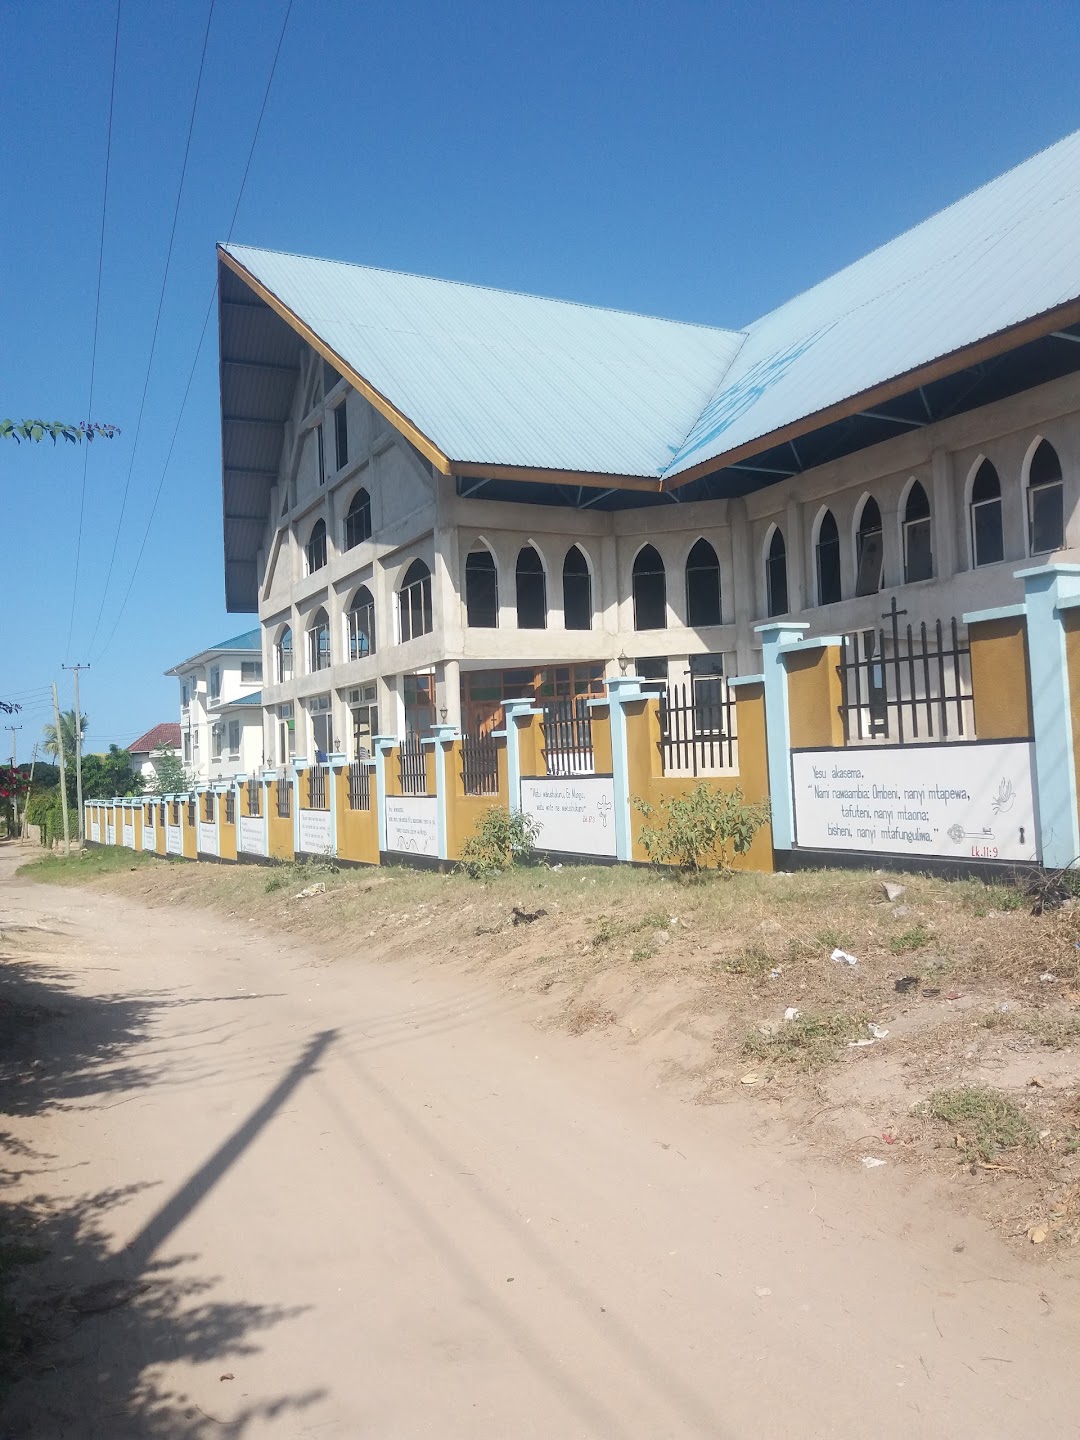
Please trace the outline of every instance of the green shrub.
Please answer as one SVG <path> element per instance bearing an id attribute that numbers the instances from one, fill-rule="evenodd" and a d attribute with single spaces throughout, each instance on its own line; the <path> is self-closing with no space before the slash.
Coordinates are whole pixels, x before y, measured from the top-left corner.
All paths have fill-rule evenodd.
<path id="1" fill-rule="evenodd" d="M 663 798 L 657 806 L 636 796 L 632 802 L 645 819 L 639 836 L 652 863 L 674 865 L 686 874 L 695 875 L 712 866 L 727 871 L 732 856 L 744 854 L 750 847 L 757 832 L 769 819 L 769 803 L 754 804 L 746 801 L 740 787 L 728 791 L 700 781 L 687 794 Z"/>
<path id="2" fill-rule="evenodd" d="M 851 1040 L 866 1037 L 866 1016 L 860 1013 L 808 1013 L 784 1022 L 768 1035 L 755 1030 L 747 1034 L 742 1052 L 749 1057 L 783 1063 L 798 1064 L 808 1069 L 819 1068 L 835 1060 Z"/>
<path id="3" fill-rule="evenodd" d="M 475 828 L 475 833 L 465 841 L 458 867 L 472 878 L 480 878 L 508 870 L 529 860 L 540 832 L 539 822 L 520 811 L 508 811 L 498 806 L 491 806 L 480 818 Z"/>
<path id="4" fill-rule="evenodd" d="M 1036 1138 L 1035 1131 L 1018 1105 L 1004 1093 L 989 1088 L 964 1087 L 936 1091 L 927 1102 L 927 1112 L 934 1118 L 946 1123 L 957 1132 L 957 1143 L 965 1159 L 990 1162 L 1000 1150 L 1032 1145 Z"/>
<path id="5" fill-rule="evenodd" d="M 28 803 L 26 817 L 27 823 L 41 826 L 41 842 L 43 846 L 50 846 L 55 841 L 63 838 L 63 819 L 61 793 L 58 786 L 47 790 L 32 792 Z M 73 808 L 69 806 L 69 825 L 72 838 L 76 837 L 78 817 Z"/>

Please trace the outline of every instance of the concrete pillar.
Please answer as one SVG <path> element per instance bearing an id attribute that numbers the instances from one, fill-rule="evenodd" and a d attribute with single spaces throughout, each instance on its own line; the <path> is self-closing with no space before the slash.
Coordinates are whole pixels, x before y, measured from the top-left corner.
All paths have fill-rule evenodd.
<path id="1" fill-rule="evenodd" d="M 745 501 L 739 497 L 730 501 L 733 590 L 733 618 L 736 630 L 736 645 L 738 669 L 740 674 L 750 673 L 755 667 L 756 644 L 754 638 L 753 618 L 757 610 L 757 569 L 752 547 L 752 536 Z"/>
<path id="2" fill-rule="evenodd" d="M 775 850 L 788 850 L 793 846 L 794 832 L 790 761 L 790 719 L 787 675 L 781 651 L 799 642 L 809 627 L 806 623 L 776 621 L 755 627 L 761 638 L 766 710 L 766 733 L 773 845 Z"/>
<path id="3" fill-rule="evenodd" d="M 542 713 L 533 706 L 533 699 L 509 699 L 503 703 L 506 724 L 505 733 L 507 753 L 508 797 L 508 809 L 513 813 L 520 810 L 521 802 L 520 784 L 521 780 L 520 748 L 517 718 Z"/>
<path id="4" fill-rule="evenodd" d="M 437 704 L 439 710 L 445 709 L 446 713 L 442 723 L 459 731 L 461 727 L 461 687 L 460 662 L 455 659 L 449 659 L 436 666 Z M 441 726 L 435 726 L 432 733 L 437 733 Z"/>
<path id="5" fill-rule="evenodd" d="M 620 861 L 632 861 L 631 799 L 629 792 L 629 774 L 626 714 L 625 707 L 628 702 L 642 700 L 645 695 L 638 677 L 620 677 L 607 680 L 608 699 L 604 701 L 591 701 L 590 705 L 608 704 L 609 708 L 611 738 L 616 856 Z"/>
<path id="6" fill-rule="evenodd" d="M 787 502 L 784 525 L 786 545 L 789 612 L 793 614 L 801 613 L 807 607 L 806 561 L 802 503 L 793 498 Z"/>
<path id="7" fill-rule="evenodd" d="M 381 735 L 372 737 L 375 760 L 375 772 L 376 788 L 375 803 L 377 807 L 378 839 L 380 855 L 386 852 L 387 845 L 387 835 L 385 801 L 386 797 L 386 756 L 398 742 L 395 735 Z"/>
<path id="8" fill-rule="evenodd" d="M 289 778 L 292 791 L 292 816 L 294 857 L 301 851 L 300 831 L 301 779 L 308 766 L 309 762 L 306 757 L 297 756 L 293 758 L 292 767 L 293 773 Z"/>
<path id="9" fill-rule="evenodd" d="M 345 753 L 337 752 L 328 755 L 327 761 L 329 794 L 330 824 L 332 841 L 332 853 L 335 857 L 339 854 L 338 795 L 338 774 L 349 763 Z"/>
<path id="10" fill-rule="evenodd" d="M 1075 863 L 1080 856 L 1080 824 L 1077 812 L 1076 776 L 1072 726 L 1072 709 L 1064 629 L 1059 607 L 1063 602 L 1080 598 L 1080 565 L 1063 563 L 1034 567 L 1016 572 L 1016 577 L 1024 582 L 1035 757 L 1035 774 L 1041 861 L 1046 868 L 1060 869 Z"/>
<path id="11" fill-rule="evenodd" d="M 958 547 L 956 489 L 954 482 L 952 456 L 945 449 L 937 448 L 932 453 L 932 489 L 931 493 L 933 572 L 936 579 L 945 579 L 955 574 L 958 568 Z"/>
<path id="12" fill-rule="evenodd" d="M 445 758 L 447 749 L 459 738 L 460 731 L 458 725 L 447 723 L 433 725 L 433 744 L 434 748 L 437 812 L 437 846 L 440 859 L 448 859 L 448 825 L 447 821 L 448 793 Z"/>

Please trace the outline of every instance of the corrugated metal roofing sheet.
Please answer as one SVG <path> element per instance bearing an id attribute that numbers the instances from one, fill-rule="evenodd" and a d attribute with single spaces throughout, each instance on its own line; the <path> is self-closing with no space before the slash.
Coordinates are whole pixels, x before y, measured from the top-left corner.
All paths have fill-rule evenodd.
<path id="1" fill-rule="evenodd" d="M 1080 297 L 1080 136 L 1077 132 L 755 322 L 741 333 L 341 263 L 233 245 L 223 247 L 453 461 L 667 478 L 707 462 L 977 341 Z"/>
<path id="2" fill-rule="evenodd" d="M 223 247 L 452 460 L 656 477 L 678 448 L 743 340 L 739 333 L 425 277 L 232 245 Z"/>

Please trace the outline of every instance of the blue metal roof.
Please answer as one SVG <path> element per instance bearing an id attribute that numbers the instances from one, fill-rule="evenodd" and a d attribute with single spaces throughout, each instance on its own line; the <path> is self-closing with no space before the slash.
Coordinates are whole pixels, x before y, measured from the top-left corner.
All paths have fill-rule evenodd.
<path id="1" fill-rule="evenodd" d="M 213 651 L 255 651 L 261 654 L 262 638 L 260 629 L 256 628 L 210 647 L 208 652 Z"/>
<path id="2" fill-rule="evenodd" d="M 406 417 L 451 462 L 670 479 L 738 450 L 764 449 L 770 435 L 1080 297 L 1080 135 L 1078 131 L 738 332 L 716 329 L 342 263 L 232 245 L 221 248 Z"/>
<path id="3" fill-rule="evenodd" d="M 231 709 L 241 707 L 259 707 L 262 703 L 262 695 L 261 690 L 259 690 L 225 703 L 218 708 L 223 709 Z"/>

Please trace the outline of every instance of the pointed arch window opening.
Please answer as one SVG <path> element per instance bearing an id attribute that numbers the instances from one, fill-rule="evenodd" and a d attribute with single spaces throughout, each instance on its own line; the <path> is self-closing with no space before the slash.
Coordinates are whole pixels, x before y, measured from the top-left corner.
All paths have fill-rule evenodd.
<path id="1" fill-rule="evenodd" d="M 430 633 L 433 628 L 431 572 L 425 563 L 419 559 L 412 562 L 405 574 L 398 596 L 399 629 L 402 642 Z"/>
<path id="2" fill-rule="evenodd" d="M 826 510 L 819 525 L 815 551 L 818 599 L 819 606 L 838 603 L 842 599 L 840 540 L 836 519 L 831 510 Z"/>
<path id="3" fill-rule="evenodd" d="M 1029 545 L 1031 554 L 1044 554 L 1061 549 L 1064 545 L 1064 506 L 1062 469 L 1057 453 L 1052 445 L 1043 439 L 1039 444 L 1029 467 L 1027 496 Z"/>
<path id="4" fill-rule="evenodd" d="M 372 533 L 370 497 L 366 489 L 361 488 L 353 497 L 346 515 L 344 526 L 345 550 L 351 549 L 370 538 Z"/>
<path id="5" fill-rule="evenodd" d="M 970 501 L 970 523 L 973 567 L 1001 562 L 1004 558 L 1002 505 L 1000 480 L 995 467 L 989 460 L 984 460 L 977 471 L 972 485 Z"/>
<path id="6" fill-rule="evenodd" d="M 921 482 L 916 480 L 910 488 L 905 505 L 903 527 L 904 573 L 906 583 L 914 583 L 932 578 L 933 572 L 931 509 L 928 496 Z"/>
<path id="7" fill-rule="evenodd" d="M 722 621 L 721 575 L 718 557 L 712 545 L 702 537 L 691 547 L 686 564 L 686 588 L 687 622 L 689 626 L 696 628 L 720 625 Z"/>
<path id="8" fill-rule="evenodd" d="M 352 661 L 367 658 L 376 654 L 375 615 L 374 599 L 371 592 L 367 586 L 360 586 L 352 598 L 347 615 L 347 626 L 349 650 L 349 657 Z"/>
<path id="9" fill-rule="evenodd" d="M 516 565 L 517 620 L 519 629 L 545 629 L 547 624 L 546 578 L 541 557 L 533 546 L 525 546 L 519 552 Z"/>
<path id="10" fill-rule="evenodd" d="M 324 567 L 327 562 L 327 539 L 325 522 L 320 518 L 313 527 L 306 548 L 307 569 L 309 575 L 315 573 Z"/>
<path id="11" fill-rule="evenodd" d="M 566 554 L 563 565 L 563 598 L 564 628 L 568 630 L 590 630 L 592 626 L 592 606 L 591 575 L 586 557 L 578 546 L 574 544 Z"/>
<path id="12" fill-rule="evenodd" d="M 484 545 L 468 553 L 465 566 L 465 591 L 467 624 L 471 628 L 498 628 L 498 596 L 497 569 L 494 557 Z"/>
<path id="13" fill-rule="evenodd" d="M 293 678 L 293 635 L 290 627 L 286 626 L 281 633 L 275 646 L 276 672 L 276 677 L 279 684 L 289 681 Z"/>
<path id="14" fill-rule="evenodd" d="M 856 551 L 857 573 L 856 596 L 866 596 L 876 594 L 881 590 L 883 582 L 883 533 L 880 509 L 875 499 L 871 496 L 864 502 L 856 538 Z"/>
<path id="15" fill-rule="evenodd" d="M 633 561 L 632 586 L 634 617 L 634 627 L 636 631 L 667 629 L 667 606 L 666 571 L 660 553 L 651 545 L 645 545 Z"/>
<path id="16" fill-rule="evenodd" d="M 309 673 L 317 673 L 331 666 L 331 653 L 329 618 L 325 609 L 321 608 L 316 611 L 311 625 L 308 631 L 308 651 Z"/>
<path id="17" fill-rule="evenodd" d="M 766 560 L 766 588 L 767 608 L 769 617 L 782 616 L 789 611 L 786 545 L 782 531 L 777 526 L 773 532 Z"/>

